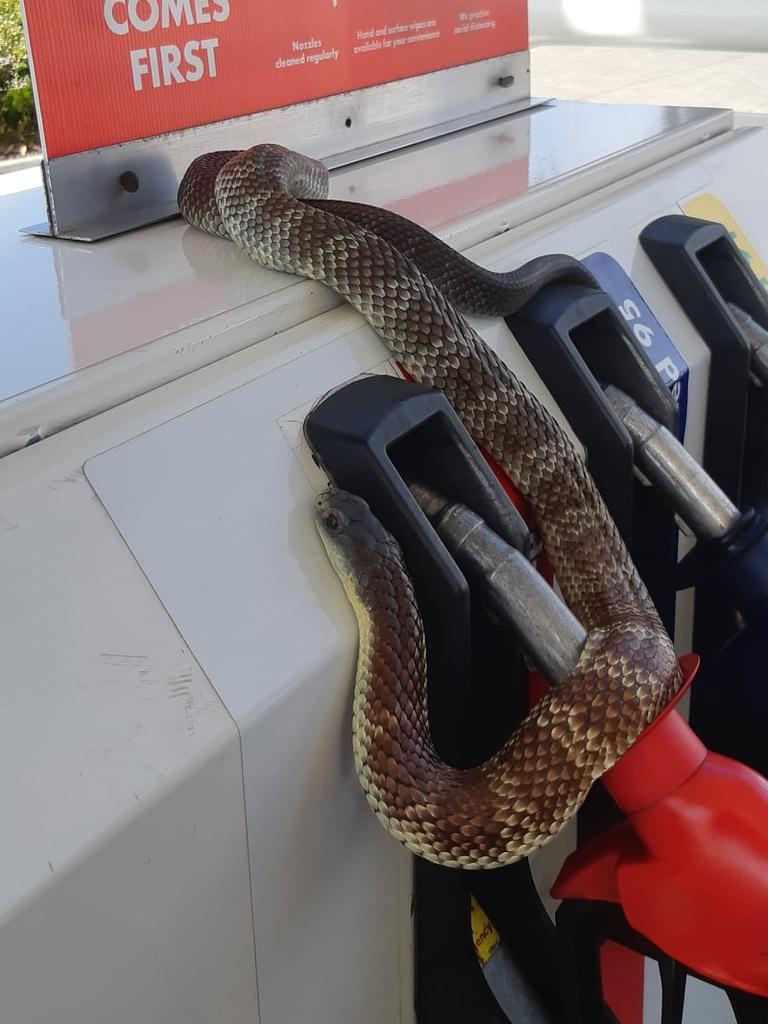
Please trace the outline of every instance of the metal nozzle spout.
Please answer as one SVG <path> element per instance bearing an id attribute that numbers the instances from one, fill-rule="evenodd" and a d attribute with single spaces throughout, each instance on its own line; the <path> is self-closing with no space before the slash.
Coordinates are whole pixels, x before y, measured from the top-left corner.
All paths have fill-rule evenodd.
<path id="1" fill-rule="evenodd" d="M 739 510 L 672 434 L 637 405 L 632 399 L 613 385 L 605 387 L 605 394 L 632 438 L 637 465 L 699 538 L 712 539 L 723 536 L 739 517 Z"/>
<path id="2" fill-rule="evenodd" d="M 729 311 L 749 344 L 750 352 L 750 369 L 757 381 L 763 386 L 768 385 L 768 332 L 744 310 L 739 306 L 731 302 L 727 303 Z"/>
<path id="3" fill-rule="evenodd" d="M 573 671 L 587 638 L 586 630 L 522 553 L 506 543 L 474 512 L 465 505 L 447 499 L 424 484 L 414 483 L 409 487 L 420 506 L 430 520 L 446 547 L 472 583 L 476 585 L 496 613 L 510 628 L 530 660 L 555 684 Z"/>

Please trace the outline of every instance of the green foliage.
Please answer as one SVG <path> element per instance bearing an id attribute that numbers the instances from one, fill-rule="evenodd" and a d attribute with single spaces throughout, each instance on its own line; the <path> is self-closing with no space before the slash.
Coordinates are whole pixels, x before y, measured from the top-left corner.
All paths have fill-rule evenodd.
<path id="1" fill-rule="evenodd" d="M 21 19 L 20 0 L 0 0 L 0 149 L 16 144 L 35 144 L 37 140 L 37 128 L 27 55 Z"/>
<path id="2" fill-rule="evenodd" d="M 38 139 L 36 117 L 31 84 L 29 82 L 14 88 L 6 89 L 0 96 L 0 143 L 36 144 Z"/>

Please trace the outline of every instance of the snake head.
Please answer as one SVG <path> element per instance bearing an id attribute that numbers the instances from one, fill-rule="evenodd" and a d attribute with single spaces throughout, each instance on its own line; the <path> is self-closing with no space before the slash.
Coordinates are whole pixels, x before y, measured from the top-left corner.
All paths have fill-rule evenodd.
<path id="1" fill-rule="evenodd" d="M 324 492 L 316 499 L 315 508 L 317 528 L 333 566 L 342 578 L 360 571 L 368 556 L 372 555 L 399 559 L 399 549 L 396 541 L 377 519 L 366 502 L 362 498 L 333 486 Z"/>

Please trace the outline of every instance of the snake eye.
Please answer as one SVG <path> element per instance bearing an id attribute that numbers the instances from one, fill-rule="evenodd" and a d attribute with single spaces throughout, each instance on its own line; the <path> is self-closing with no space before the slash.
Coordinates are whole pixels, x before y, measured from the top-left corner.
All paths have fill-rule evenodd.
<path id="1" fill-rule="evenodd" d="M 334 533 L 339 531 L 342 526 L 338 517 L 335 513 L 331 512 L 324 519 L 325 526 L 330 531 Z"/>

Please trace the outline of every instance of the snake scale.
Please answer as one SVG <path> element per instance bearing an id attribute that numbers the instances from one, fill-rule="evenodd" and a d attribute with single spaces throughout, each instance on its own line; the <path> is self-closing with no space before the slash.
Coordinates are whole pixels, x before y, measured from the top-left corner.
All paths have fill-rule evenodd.
<path id="1" fill-rule="evenodd" d="M 573 674 L 536 704 L 497 754 L 476 768 L 456 769 L 440 759 L 431 741 L 427 716 L 425 644 L 416 598 L 398 546 L 359 497 L 332 489 L 317 500 L 319 534 L 356 612 L 359 630 L 358 665 L 353 709 L 353 746 L 358 775 L 369 802 L 382 824 L 413 853 L 444 865 L 471 869 L 499 867 L 524 857 L 553 837 L 580 807 L 592 783 L 615 763 L 678 690 L 680 679 L 672 645 L 582 459 L 557 423 L 455 309 L 490 315 L 512 312 L 552 279 L 589 280 L 586 271 L 570 256 L 544 257 L 508 274 L 492 274 L 477 267 L 422 229 L 385 210 L 327 200 L 328 172 L 322 164 L 272 144 L 244 151 L 212 153 L 195 160 L 180 185 L 179 208 L 192 225 L 233 241 L 259 264 L 324 282 L 359 311 L 415 380 L 442 389 L 475 440 L 491 454 L 527 500 L 565 600 L 588 630 L 588 640 Z"/>

